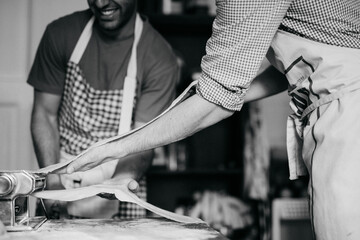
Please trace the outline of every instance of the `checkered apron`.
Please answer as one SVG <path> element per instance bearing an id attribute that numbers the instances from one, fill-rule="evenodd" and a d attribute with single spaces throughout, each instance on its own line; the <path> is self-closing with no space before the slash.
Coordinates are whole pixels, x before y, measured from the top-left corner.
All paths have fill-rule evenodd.
<path id="1" fill-rule="evenodd" d="M 349 48 L 333 46 L 316 42 L 279 30 L 273 40 L 267 56 L 271 63 L 286 75 L 289 83 L 290 106 L 294 113 L 288 117 L 287 136 L 287 143 L 290 175 L 290 179 L 294 179 L 308 172 L 310 177 L 309 186 L 310 206 L 314 238 L 318 240 L 325 240 L 360 239 L 360 147 L 360 108 L 358 104 L 360 100 L 360 50 Z"/>
<path id="2" fill-rule="evenodd" d="M 60 143 L 61 148 L 60 157 L 60 161 L 65 161 L 72 158 L 100 140 L 104 139 L 129 131 L 131 127 L 132 119 L 132 113 L 136 100 L 135 96 L 137 65 L 136 67 L 137 45 L 141 35 L 143 23 L 138 14 L 136 17 L 134 42 L 125 80 L 123 89 L 105 90 L 100 90 L 92 88 L 87 82 L 85 77 L 78 64 L 87 46 L 92 34 L 92 28 L 95 17 L 91 18 L 84 29 L 76 45 L 68 64 L 67 69 L 64 91 L 59 113 Z M 67 209 L 69 214 L 76 217 L 95 218 L 109 218 L 115 216 L 122 218 L 132 218 L 146 215 L 145 209 L 131 203 L 124 203 L 112 200 L 108 200 L 98 197 L 92 197 L 82 200 L 68 203 Z M 100 183 L 112 177 L 114 173 L 116 165 L 116 161 L 111 161 L 86 172 L 82 179 L 81 183 L 87 182 Z M 143 178 L 140 183 L 139 197 L 146 200 L 146 192 L 145 181 Z"/>

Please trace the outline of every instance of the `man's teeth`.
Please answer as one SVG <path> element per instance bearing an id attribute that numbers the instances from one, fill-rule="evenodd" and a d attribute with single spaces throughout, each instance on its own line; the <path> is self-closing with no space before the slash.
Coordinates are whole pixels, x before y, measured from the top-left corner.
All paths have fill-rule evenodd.
<path id="1" fill-rule="evenodd" d="M 101 12 L 102 14 L 107 16 L 113 14 L 115 11 L 115 9 L 112 9 L 108 10 L 102 10 Z"/>

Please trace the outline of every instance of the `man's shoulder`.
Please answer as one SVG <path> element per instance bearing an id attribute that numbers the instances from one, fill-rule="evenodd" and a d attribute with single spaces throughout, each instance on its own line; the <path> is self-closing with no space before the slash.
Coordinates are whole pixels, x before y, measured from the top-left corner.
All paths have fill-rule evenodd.
<path id="1" fill-rule="evenodd" d="M 47 28 L 51 33 L 55 33 L 56 35 L 71 34 L 76 34 L 79 32 L 81 33 L 86 24 L 90 18 L 91 16 L 91 12 L 88 8 L 87 10 L 78 11 L 61 17 L 55 20 L 48 24 Z"/>
<path id="2" fill-rule="evenodd" d="M 90 10 L 82 10 L 84 11 L 79 11 L 59 18 L 55 20 L 48 24 L 47 28 L 44 34 L 44 39 L 48 40 L 55 51 L 62 54 L 65 58 L 69 58 L 80 36 L 88 21 L 92 15 Z"/>

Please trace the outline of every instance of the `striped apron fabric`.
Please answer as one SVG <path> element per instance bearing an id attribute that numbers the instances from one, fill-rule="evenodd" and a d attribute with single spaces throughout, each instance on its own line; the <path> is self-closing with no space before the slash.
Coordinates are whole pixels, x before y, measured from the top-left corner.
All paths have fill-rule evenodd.
<path id="1" fill-rule="evenodd" d="M 271 63 L 286 75 L 289 83 L 290 106 L 293 112 L 288 118 L 287 139 L 290 179 L 294 179 L 308 172 L 310 177 L 309 190 L 311 217 L 315 240 L 325 240 L 360 239 L 360 137 L 360 108 L 358 104 L 360 100 L 360 50 L 333 46 L 315 42 L 279 30 L 273 40 L 267 56 Z"/>
<path id="2" fill-rule="evenodd" d="M 68 64 L 63 97 L 59 113 L 60 143 L 61 148 L 60 157 L 60 161 L 66 161 L 72 158 L 100 140 L 108 138 L 129 131 L 132 123 L 132 113 L 136 102 L 135 93 L 137 83 L 136 79 L 137 67 L 136 59 L 137 53 L 137 45 L 141 35 L 143 23 L 137 14 L 135 28 L 135 36 L 129 63 L 123 89 L 105 90 L 100 90 L 92 88 L 87 82 L 85 77 L 79 66 L 79 62 L 87 46 L 92 34 L 92 28 L 94 21 L 94 17 L 91 18 L 84 29 L 76 45 Z M 93 197 L 82 200 L 68 203 L 67 208 L 69 215 L 77 217 L 94 218 L 109 218 L 118 213 L 118 217 L 137 217 L 145 215 L 145 210 L 135 204 L 127 203 L 120 203 L 117 201 L 104 199 L 99 197 Z M 82 187 L 102 182 L 107 179 L 109 179 L 113 176 L 117 162 L 111 161 L 95 168 L 77 175 L 81 180 Z M 77 177 L 65 177 L 61 181 L 66 188 L 74 186 L 73 180 Z M 146 200 L 146 196 L 145 181 L 140 181 L 140 189 L 138 194 L 142 199 Z"/>

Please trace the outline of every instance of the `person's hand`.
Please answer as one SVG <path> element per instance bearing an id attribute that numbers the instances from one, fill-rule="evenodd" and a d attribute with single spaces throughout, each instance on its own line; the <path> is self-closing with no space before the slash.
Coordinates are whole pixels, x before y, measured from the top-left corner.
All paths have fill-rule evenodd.
<path id="1" fill-rule="evenodd" d="M 139 180 L 145 173 L 151 165 L 153 157 L 153 150 L 148 150 L 150 151 L 145 151 L 125 157 L 118 161 L 116 167 L 115 172 L 112 178 L 104 183 L 105 184 L 118 185 L 122 185 L 126 184 L 128 188 L 131 192 L 136 193 L 139 188 L 139 183 L 134 180 Z M 100 194 L 101 197 L 109 199 L 115 199 L 114 194 Z M 99 165 L 101 166 L 105 164 Z"/>
<path id="2" fill-rule="evenodd" d="M 44 204 L 41 208 L 39 204 L 38 207 L 41 210 L 38 210 L 40 215 L 46 214 L 47 217 L 51 219 L 58 219 L 64 216 L 67 216 L 66 202 L 62 202 L 54 200 L 45 200 L 44 198 L 43 203 Z M 64 187 L 61 181 L 61 179 L 60 175 L 56 174 L 48 174 L 46 178 L 46 185 L 45 190 L 59 190 L 64 189 Z M 42 208 L 45 208 L 46 212 L 47 213 L 44 213 Z"/>
<path id="3" fill-rule="evenodd" d="M 61 181 L 60 175 L 56 174 L 50 174 L 46 176 L 46 183 L 45 190 L 57 190 L 64 189 L 64 187 Z"/>
<path id="4" fill-rule="evenodd" d="M 74 188 L 80 187 L 81 179 L 81 173 L 76 173 L 72 174 L 49 174 L 46 178 L 46 185 L 45 190 L 61 190 L 65 188 L 65 189 Z"/>
<path id="5" fill-rule="evenodd" d="M 129 148 L 125 147 L 129 144 L 132 146 L 133 144 L 126 138 L 121 139 L 108 141 L 110 140 L 108 139 L 103 140 L 96 143 L 89 148 L 80 156 L 74 160 L 64 169 L 59 170 L 58 173 L 66 173 L 70 174 L 79 171 L 85 171 L 91 169 L 104 163 L 110 161 L 122 159 L 126 157 L 130 154 L 127 150 Z M 134 127 L 135 129 L 140 127 L 144 125 L 144 122 L 135 122 Z"/>
<path id="6" fill-rule="evenodd" d="M 60 175 L 60 179 L 62 186 L 66 189 L 78 188 L 81 187 L 82 179 L 83 179 L 82 172 L 76 172 L 72 174 L 62 174 Z"/>
<path id="7" fill-rule="evenodd" d="M 127 178 L 126 176 L 117 176 L 103 183 L 106 184 L 114 184 L 121 185 L 126 184 L 129 190 L 132 192 L 136 193 L 139 189 L 139 185 L 137 181 L 131 178 Z"/>
<path id="8" fill-rule="evenodd" d="M 118 160 L 121 156 L 114 153 L 114 148 L 113 143 L 108 143 L 91 149 L 86 152 L 82 155 L 69 164 L 65 169 L 66 173 L 70 174 L 79 171 L 86 171 L 95 167 L 103 163 L 114 160 Z M 64 169 L 58 172 L 64 173 Z"/>
<path id="9" fill-rule="evenodd" d="M 115 168 L 116 170 L 117 161 L 110 161 L 112 162 L 107 162 L 87 171 L 80 172 L 75 172 L 71 174 L 60 174 L 61 181 L 63 185 L 66 189 L 85 187 L 93 185 L 100 184 L 107 180 L 111 179 L 114 174 Z"/>

